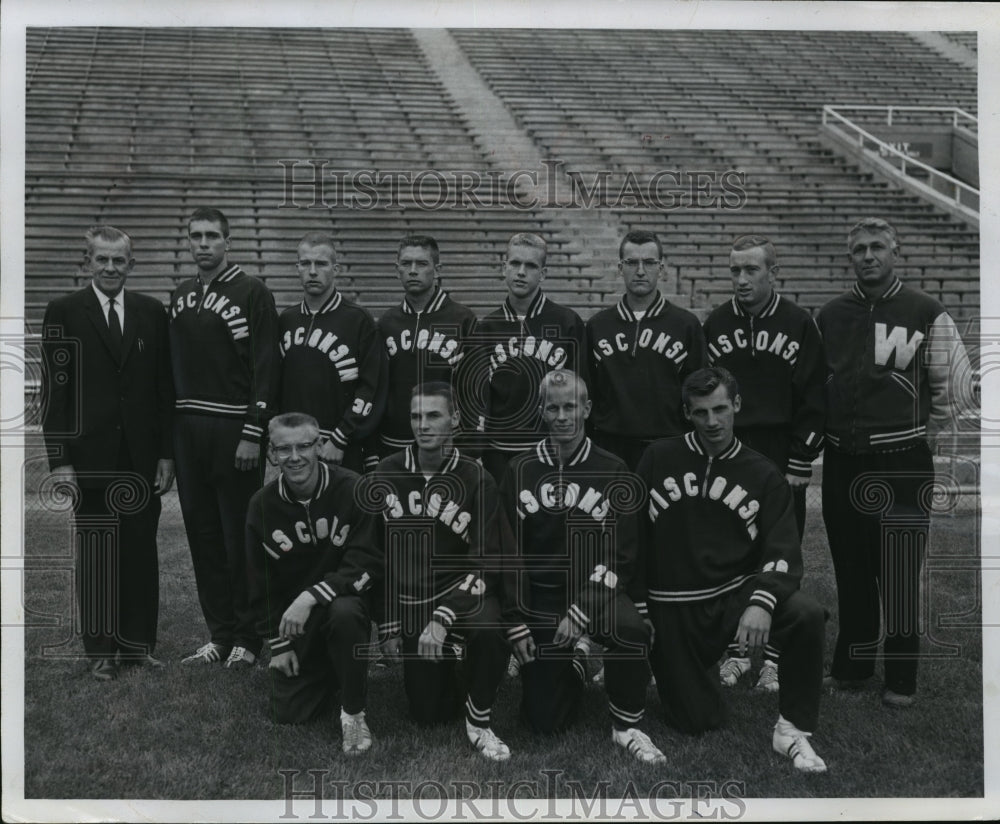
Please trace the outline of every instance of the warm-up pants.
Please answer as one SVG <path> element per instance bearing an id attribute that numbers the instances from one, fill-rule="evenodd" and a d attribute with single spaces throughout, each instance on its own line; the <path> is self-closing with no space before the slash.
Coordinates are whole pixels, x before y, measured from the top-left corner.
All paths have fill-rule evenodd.
<path id="1" fill-rule="evenodd" d="M 675 603 L 649 602 L 649 614 L 655 629 L 654 647 L 650 661 L 667 723 L 684 733 L 694 734 L 721 727 L 726 719 L 725 704 L 714 665 L 733 637 L 757 582 L 752 578 L 737 590 L 709 600 Z M 772 616 L 770 639 L 781 651 L 781 687 L 779 695 L 779 712 L 802 731 L 813 732 L 817 723 L 822 680 L 824 625 L 824 610 L 809 596 L 799 591 L 778 604 Z"/>
<path id="2" fill-rule="evenodd" d="M 829 447 L 824 452 L 823 512 L 837 583 L 839 615 L 839 631 L 830 674 L 841 680 L 862 680 L 873 675 L 879 642 L 882 641 L 886 688 L 908 696 L 916 691 L 919 648 L 920 578 L 929 530 L 928 504 L 934 475 L 932 458 L 927 444 L 922 441 L 908 449 L 892 452 L 850 455 Z M 880 618 L 884 618 L 884 632 L 880 637 Z"/>
<path id="3" fill-rule="evenodd" d="M 289 677 L 270 667 L 272 717 L 278 723 L 293 724 L 304 723 L 327 711 L 338 691 L 344 711 L 352 715 L 365 709 L 367 692 L 368 655 L 371 621 L 368 606 L 363 598 L 351 595 L 339 595 L 328 605 L 314 607 L 306 623 L 304 635 L 292 642 L 299 664 L 299 676 Z"/>
<path id="4" fill-rule="evenodd" d="M 178 492 L 193 564 L 200 605 L 213 642 L 227 648 L 240 645 L 257 655 L 261 647 L 249 605 L 245 554 L 245 529 L 249 499 L 263 484 L 264 467 L 262 455 L 257 468 L 244 472 L 234 467 L 236 449 L 241 436 L 242 420 L 198 415 L 181 414 L 175 417 L 175 458 Z"/>
<path id="5" fill-rule="evenodd" d="M 405 689 L 411 715 L 418 724 L 431 725 L 453 721 L 464 707 L 466 718 L 476 726 L 489 727 L 491 722 L 491 712 L 498 688 L 505 675 L 510 652 L 501 624 L 499 603 L 495 597 L 486 596 L 475 616 L 465 619 L 460 616 L 450 628 L 444 644 L 445 661 L 432 661 L 418 657 L 418 639 L 431 616 L 413 608 L 403 621 L 403 661 Z M 462 648 L 461 674 L 459 678 L 456 647 Z"/>
<path id="6" fill-rule="evenodd" d="M 531 612 L 540 616 L 529 624 L 536 647 L 536 660 L 521 667 L 522 691 L 521 715 L 534 732 L 550 733 L 566 730 L 576 719 L 584 686 L 585 670 L 572 649 L 552 647 L 551 643 L 561 617 L 565 615 L 569 605 L 565 588 L 532 585 L 530 589 Z M 649 640 L 649 629 L 628 597 L 619 592 L 599 614 L 592 616 L 587 631 L 591 638 L 604 646 L 605 683 L 613 725 L 621 730 L 636 726 L 643 717 L 646 694 L 650 676 L 647 660 Z"/>

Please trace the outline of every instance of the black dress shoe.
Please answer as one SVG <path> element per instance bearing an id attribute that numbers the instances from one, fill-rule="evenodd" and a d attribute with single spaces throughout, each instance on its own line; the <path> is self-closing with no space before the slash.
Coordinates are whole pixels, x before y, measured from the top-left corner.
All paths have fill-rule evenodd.
<path id="1" fill-rule="evenodd" d="M 122 666 L 146 666 L 154 668 L 166 668 L 166 663 L 162 660 L 157 658 L 150 654 L 145 655 L 135 656 L 130 657 L 119 656 L 119 664 Z"/>
<path id="2" fill-rule="evenodd" d="M 100 658 L 95 661 L 91 668 L 92 677 L 100 681 L 109 681 L 117 678 L 118 670 L 112 658 Z"/>

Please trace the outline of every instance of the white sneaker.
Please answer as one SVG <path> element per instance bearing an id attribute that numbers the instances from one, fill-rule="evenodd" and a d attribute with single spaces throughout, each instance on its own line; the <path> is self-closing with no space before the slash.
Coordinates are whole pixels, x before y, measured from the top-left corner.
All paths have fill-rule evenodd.
<path id="1" fill-rule="evenodd" d="M 200 647 L 193 653 L 181 659 L 181 663 L 216 663 L 223 660 L 225 647 L 213 642 L 210 642 Z"/>
<path id="2" fill-rule="evenodd" d="M 224 664 L 225 668 L 248 668 L 254 666 L 257 656 L 244 647 L 240 646 L 234 646 Z"/>
<path id="3" fill-rule="evenodd" d="M 660 764 L 667 762 L 664 754 L 654 745 L 649 737 L 637 728 L 632 727 L 625 730 L 612 729 L 612 739 L 615 744 L 621 747 L 638 760 L 644 763 Z"/>
<path id="4" fill-rule="evenodd" d="M 781 732 L 776 724 L 774 731 L 772 741 L 773 750 L 792 759 L 794 767 L 800 771 L 808 773 L 823 773 L 827 771 L 827 767 L 824 761 L 816 754 L 808 740 L 810 735 L 794 727 L 787 732 Z"/>
<path id="5" fill-rule="evenodd" d="M 765 660 L 761 668 L 755 689 L 770 692 L 779 692 L 778 665 L 775 661 Z"/>
<path id="6" fill-rule="evenodd" d="M 508 663 L 507 672 L 508 677 L 513 678 L 518 678 L 520 671 L 520 665 L 517 659 L 514 655 L 511 655 Z"/>
<path id="7" fill-rule="evenodd" d="M 719 669 L 719 675 L 720 681 L 724 686 L 731 687 L 735 686 L 741 677 L 750 670 L 751 664 L 749 657 L 740 658 L 734 657 L 730 657 L 725 660 Z"/>
<path id="8" fill-rule="evenodd" d="M 466 729 L 469 740 L 485 758 L 495 761 L 504 761 L 509 759 L 511 754 L 508 745 L 504 742 L 488 727 L 484 728 L 473 725 L 466 718 Z"/>
<path id="9" fill-rule="evenodd" d="M 342 746 L 343 752 L 348 755 L 356 755 L 368 751 L 372 744 L 372 736 L 366 721 L 364 710 L 352 716 L 341 711 L 341 720 L 343 741 Z"/>

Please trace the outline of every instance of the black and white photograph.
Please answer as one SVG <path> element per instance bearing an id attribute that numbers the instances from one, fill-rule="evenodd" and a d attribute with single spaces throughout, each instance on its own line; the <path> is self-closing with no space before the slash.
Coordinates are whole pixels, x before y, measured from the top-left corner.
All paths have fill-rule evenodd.
<path id="1" fill-rule="evenodd" d="M 538 820 L 947 820 L 1000 816 L 1000 575 L 991 366 L 1000 337 L 1000 301 L 979 261 L 1000 255 L 995 157 L 998 134 L 1000 15 L 989 3 L 539 2 L 147 4 L 10 1 L 0 10 L 0 255 L 3 817 L 5 821 Z"/>

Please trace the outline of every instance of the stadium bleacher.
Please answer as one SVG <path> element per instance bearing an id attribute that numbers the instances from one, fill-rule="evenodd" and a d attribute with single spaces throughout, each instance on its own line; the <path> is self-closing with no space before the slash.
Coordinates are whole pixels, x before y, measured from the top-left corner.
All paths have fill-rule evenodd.
<path id="1" fill-rule="evenodd" d="M 35 329 L 47 300 L 77 285 L 83 231 L 93 222 L 118 224 L 136 237 L 135 287 L 165 298 L 172 284 L 191 270 L 184 234 L 185 216 L 197 205 L 218 205 L 233 225 L 233 260 L 268 283 L 281 307 L 295 301 L 294 243 L 306 230 L 327 229 L 337 236 L 345 269 L 343 291 L 377 312 L 399 298 L 392 266 L 397 238 L 409 231 L 433 232 L 441 242 L 448 289 L 480 313 L 502 298 L 498 264 L 505 241 L 513 231 L 537 230 L 551 240 L 549 291 L 587 316 L 618 293 L 613 238 L 639 225 L 661 231 L 668 247 L 668 290 L 702 311 L 728 296 L 728 243 L 741 232 L 767 233 L 779 247 L 782 291 L 813 310 L 850 282 L 842 240 L 849 224 L 872 213 L 896 222 L 903 240 L 901 274 L 941 297 L 961 322 L 976 317 L 979 307 L 978 232 L 829 152 L 816 139 L 823 104 L 905 103 L 976 109 L 976 75 L 899 32 L 456 30 L 450 32 L 479 73 L 544 155 L 587 180 L 606 169 L 612 188 L 632 173 L 640 182 L 663 170 L 739 171 L 745 198 L 738 208 L 648 208 L 625 199 L 592 208 L 607 229 L 606 247 L 594 248 L 574 230 L 571 210 L 495 208 L 510 194 L 485 181 L 471 190 L 492 206 L 429 209 L 408 190 L 394 194 L 385 180 L 368 188 L 377 208 L 350 208 L 350 199 L 366 193 L 350 180 L 351 173 L 471 169 L 500 175 L 508 170 L 478 142 L 473 123 L 444 91 L 434 62 L 403 29 L 213 29 L 56 28 L 28 30 L 26 118 L 26 318 Z M 307 180 L 324 160 L 348 182 L 326 177 L 322 203 Z"/>

